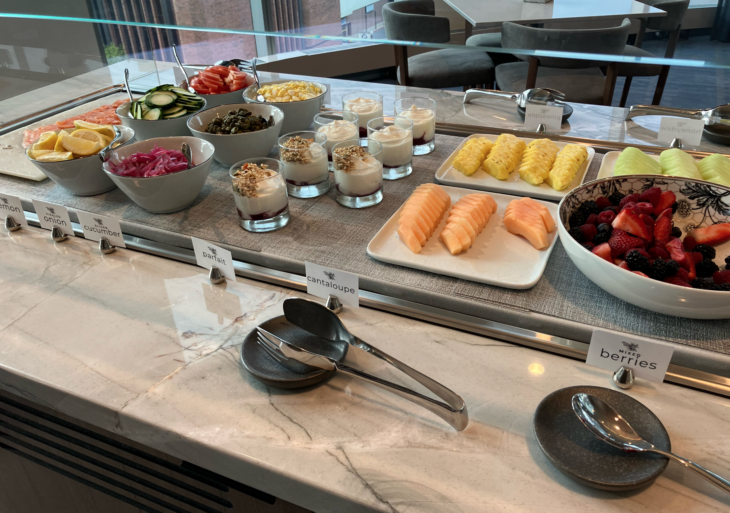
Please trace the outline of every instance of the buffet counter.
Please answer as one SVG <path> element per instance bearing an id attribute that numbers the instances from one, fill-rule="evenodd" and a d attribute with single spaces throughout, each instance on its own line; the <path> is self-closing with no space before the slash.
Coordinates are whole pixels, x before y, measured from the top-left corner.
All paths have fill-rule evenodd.
<path id="1" fill-rule="evenodd" d="M 283 299 L 306 294 L 241 278 L 213 287 L 203 269 L 123 248 L 102 257 L 94 243 L 77 237 L 55 245 L 45 230 L 30 228 L 0 235 L 2 305 L 0 319 L 0 410 L 2 444 L 24 451 L 6 435 L 25 441 L 29 439 L 9 429 L 8 412 L 24 413 L 7 401 L 35 405 L 146 447 L 292 503 L 287 511 L 345 512 L 389 512 L 648 511 L 722 512 L 730 507 L 729 496 L 672 462 L 652 486 L 633 492 L 605 492 L 581 486 L 558 471 L 541 452 L 533 432 L 533 416 L 538 403 L 550 392 L 572 385 L 610 386 L 611 373 L 562 357 L 370 309 L 345 308 L 339 317 L 354 334 L 405 361 L 464 396 L 472 420 L 467 430 L 458 433 L 414 405 L 373 386 L 338 374 L 317 386 L 295 392 L 263 386 L 240 365 L 242 339 L 258 324 L 282 313 Z M 730 474 L 730 399 L 673 385 L 640 381 L 627 393 L 647 406 L 661 419 L 672 439 L 672 450 L 725 475 Z M 355 355 L 355 364 L 396 382 L 400 377 Z M 133 500 L 150 505 L 136 493 Z"/>

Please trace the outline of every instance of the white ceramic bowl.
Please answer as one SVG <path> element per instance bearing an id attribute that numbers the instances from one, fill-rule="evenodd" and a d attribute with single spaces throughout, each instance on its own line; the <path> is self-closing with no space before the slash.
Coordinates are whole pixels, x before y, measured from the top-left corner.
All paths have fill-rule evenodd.
<path id="1" fill-rule="evenodd" d="M 243 101 L 243 92 L 245 88 L 227 93 L 215 94 L 206 94 L 196 93 L 206 101 L 206 108 L 213 108 L 224 104 L 239 103 Z M 187 90 L 188 86 L 187 81 L 184 81 L 178 86 Z"/>
<path id="2" fill-rule="evenodd" d="M 123 147 L 112 152 L 109 161 L 118 164 L 125 158 L 137 152 L 147 153 L 157 146 L 166 149 L 180 149 L 184 141 L 190 146 L 195 166 L 187 170 L 155 177 L 138 178 L 118 176 L 108 171 L 108 163 L 104 165 L 104 172 L 131 200 L 141 207 L 153 213 L 171 213 L 185 208 L 194 202 L 201 190 L 210 172 L 213 160 L 214 146 L 208 142 L 191 136 L 150 139 Z"/>
<path id="3" fill-rule="evenodd" d="M 83 196 L 89 196 L 101 194 L 110 191 L 116 187 L 113 181 L 104 173 L 99 155 L 92 155 L 71 160 L 56 162 L 39 162 L 27 156 L 32 146 L 26 150 L 26 157 L 39 169 L 56 183 L 74 195 Z M 133 129 L 123 126 L 118 126 L 122 135 L 120 148 L 135 142 L 135 133 Z M 71 132 L 76 129 L 66 129 L 55 132 Z"/>
<path id="4" fill-rule="evenodd" d="M 291 132 L 308 130 L 312 124 L 314 116 L 319 112 L 324 103 L 327 87 L 321 83 L 311 82 L 319 87 L 322 92 L 319 96 L 311 99 L 297 102 L 258 102 L 256 99 L 256 93 L 257 89 L 255 84 L 245 89 L 243 95 L 245 101 L 249 103 L 269 104 L 280 108 L 283 112 L 285 117 L 281 133 L 286 134 Z M 280 80 L 263 84 L 261 86 L 289 82 L 292 80 Z"/>
<path id="5" fill-rule="evenodd" d="M 187 126 L 187 122 L 190 117 L 206 108 L 206 103 L 197 111 L 178 118 L 171 119 L 149 120 L 140 120 L 129 117 L 129 110 L 131 106 L 131 102 L 125 102 L 116 109 L 116 113 L 119 117 L 123 125 L 132 128 L 135 132 L 137 141 L 143 141 L 149 139 L 161 137 L 189 136 L 190 132 Z"/>
<path id="6" fill-rule="evenodd" d="M 248 103 L 238 103 L 236 104 L 223 105 L 194 114 L 188 121 L 188 127 L 194 136 L 212 143 L 215 147 L 214 159 L 228 168 L 239 161 L 254 158 L 266 157 L 276 144 L 285 118 L 284 113 L 278 108 L 272 105 L 268 105 Z M 208 123 L 219 115 L 223 117 L 231 110 L 237 110 L 241 108 L 247 109 L 254 115 L 259 115 L 268 120 L 270 115 L 274 116 L 274 126 L 260 131 L 236 134 L 213 134 L 205 132 Z"/>
<path id="7" fill-rule="evenodd" d="M 702 319 L 730 319 L 730 292 L 695 289 L 673 285 L 637 275 L 621 268 L 591 253 L 568 234 L 568 216 L 584 201 L 608 195 L 617 190 L 624 194 L 640 192 L 653 186 L 660 187 L 664 191 L 670 190 L 675 193 L 679 206 L 674 216 L 674 224 L 685 232 L 688 228 L 730 222 L 730 216 L 726 212 L 730 211 L 730 188 L 696 180 L 666 176 L 637 175 L 631 176 L 612 177 L 593 181 L 575 189 L 560 201 L 558 229 L 561 241 L 570 258 L 582 273 L 595 284 L 611 294 L 629 303 L 658 313 L 680 317 Z M 714 261 L 724 269 L 724 258 L 730 254 L 730 241 L 715 247 L 717 255 Z M 726 211 L 722 212 L 723 194 Z M 721 203 L 709 201 L 714 199 Z"/>

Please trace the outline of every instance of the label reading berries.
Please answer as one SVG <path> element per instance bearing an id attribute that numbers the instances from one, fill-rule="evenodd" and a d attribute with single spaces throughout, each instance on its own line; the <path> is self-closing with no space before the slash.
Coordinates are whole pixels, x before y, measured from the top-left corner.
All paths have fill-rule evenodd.
<path id="1" fill-rule="evenodd" d="M 652 381 L 662 382 L 665 375 L 673 353 L 673 348 L 667 344 L 657 341 L 641 337 L 632 336 L 612 331 L 596 329 L 593 333 L 586 362 L 587 364 L 614 372 L 623 366 L 633 369 L 635 376 Z"/>

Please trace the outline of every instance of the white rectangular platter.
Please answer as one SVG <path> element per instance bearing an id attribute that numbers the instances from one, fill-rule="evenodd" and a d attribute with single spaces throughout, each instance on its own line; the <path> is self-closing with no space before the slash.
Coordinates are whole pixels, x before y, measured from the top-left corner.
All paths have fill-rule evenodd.
<path id="1" fill-rule="evenodd" d="M 537 250 L 525 238 L 509 233 L 503 223 L 504 210 L 512 200 L 520 198 L 510 195 L 490 193 L 498 205 L 497 212 L 491 216 L 487 225 L 477 237 L 473 246 L 465 252 L 458 255 L 452 255 L 440 241 L 438 235 L 446 225 L 447 213 L 420 253 L 414 254 L 400 240 L 397 234 L 398 220 L 402 207 L 394 214 L 369 243 L 367 249 L 368 255 L 380 261 L 472 281 L 514 289 L 525 289 L 533 287 L 541 277 L 558 236 L 557 229 L 549 234 L 550 245 L 547 249 Z M 450 195 L 452 204 L 467 194 L 475 194 L 473 190 L 444 186 L 444 190 Z M 558 217 L 558 206 L 553 203 L 539 201 L 546 206 L 557 223 Z"/>
<path id="2" fill-rule="evenodd" d="M 452 167 L 452 163 L 457 154 L 468 140 L 478 137 L 484 137 L 493 142 L 497 140 L 498 135 L 482 134 L 473 134 L 464 140 L 437 170 L 435 177 L 437 182 L 448 185 L 486 191 L 495 192 L 559 201 L 574 188 L 580 185 L 595 154 L 595 150 L 587 146 L 588 154 L 587 159 L 577 173 L 572 183 L 565 189 L 557 192 L 545 183 L 535 186 L 524 181 L 518 176 L 519 164 L 505 181 L 499 180 L 480 169 L 471 176 L 467 176 Z M 554 141 L 557 146 L 561 149 L 570 143 Z M 527 145 L 536 138 L 523 138 L 522 139 Z"/>
<path id="3" fill-rule="evenodd" d="M 26 149 L 22 145 L 24 132 L 59 121 L 88 112 L 103 105 L 111 104 L 118 99 L 126 98 L 126 94 L 117 93 L 68 110 L 0 136 L 0 173 L 36 181 L 42 181 L 48 177 L 41 171 L 27 158 L 25 153 Z"/>

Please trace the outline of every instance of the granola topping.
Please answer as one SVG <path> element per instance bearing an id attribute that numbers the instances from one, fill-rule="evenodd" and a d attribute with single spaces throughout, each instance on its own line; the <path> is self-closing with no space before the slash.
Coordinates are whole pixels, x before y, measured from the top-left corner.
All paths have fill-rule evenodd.
<path id="1" fill-rule="evenodd" d="M 233 174 L 233 186 L 234 190 L 243 196 L 251 198 L 258 197 L 258 182 L 271 177 L 277 174 L 272 170 L 268 169 L 267 165 L 248 164 L 245 164 Z"/>
<path id="2" fill-rule="evenodd" d="M 340 171 L 349 172 L 357 160 L 369 156 L 369 154 L 366 149 L 358 145 L 352 145 L 334 150 L 333 155 L 334 168 Z"/>
<path id="3" fill-rule="evenodd" d="M 307 151 L 301 151 L 309 148 L 314 143 L 314 139 L 305 139 L 300 136 L 296 136 L 287 140 L 282 146 L 286 147 L 290 151 L 284 150 L 281 153 L 281 159 L 285 162 L 306 164 L 312 161 L 312 157 L 311 152 Z"/>

